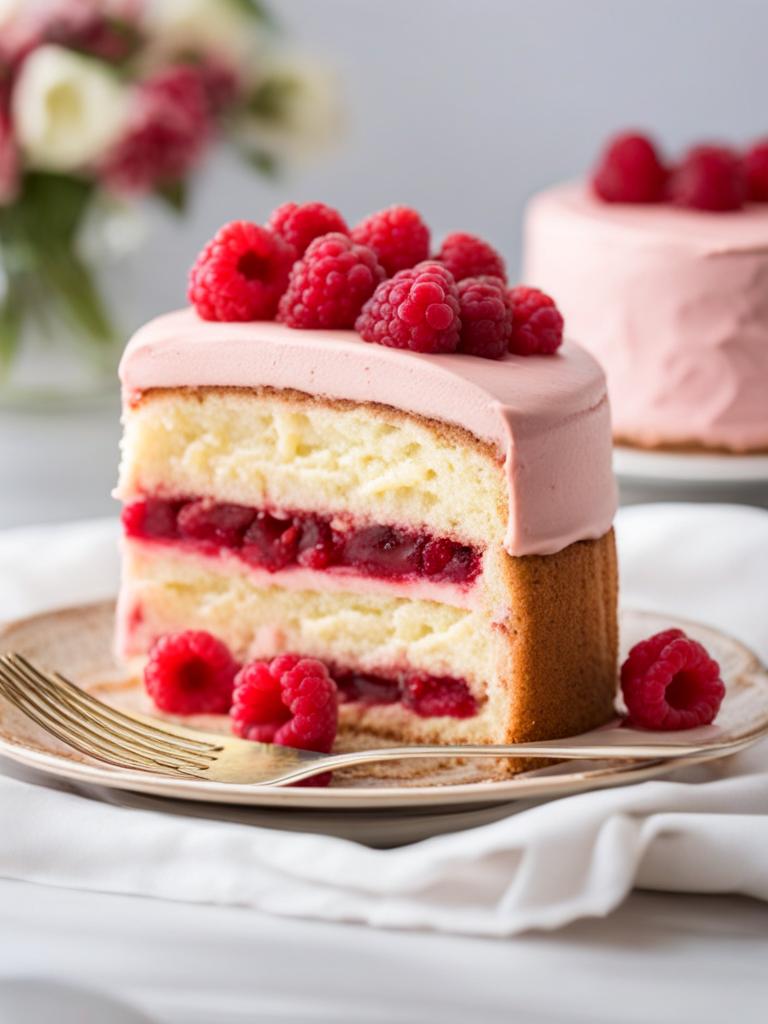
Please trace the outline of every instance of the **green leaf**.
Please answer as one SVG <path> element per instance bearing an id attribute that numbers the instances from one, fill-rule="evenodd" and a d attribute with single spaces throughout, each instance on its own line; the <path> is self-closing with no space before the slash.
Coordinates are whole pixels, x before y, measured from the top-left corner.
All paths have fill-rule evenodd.
<path id="1" fill-rule="evenodd" d="M 229 0 L 229 2 L 234 4 L 242 11 L 272 29 L 277 28 L 277 23 L 273 14 L 262 0 Z"/>
<path id="2" fill-rule="evenodd" d="M 80 326 L 89 338 L 98 343 L 110 343 L 116 337 L 113 326 L 88 268 L 70 248 L 58 246 L 51 246 L 37 254 L 39 271 L 44 281 L 51 289 L 73 321 Z"/>
<path id="3" fill-rule="evenodd" d="M 41 240 L 52 237 L 58 242 L 69 245 L 73 243 L 85 212 L 94 192 L 93 184 L 82 179 L 45 172 L 36 172 L 25 175 L 21 197 L 17 203 L 20 216 L 24 223 L 24 230 L 30 238 Z"/>
<path id="4" fill-rule="evenodd" d="M 249 114 L 261 120 L 272 122 L 279 122 L 283 120 L 292 98 L 295 93 L 301 89 L 301 84 L 296 77 L 282 73 L 277 73 L 270 77 L 266 78 L 256 89 L 247 101 L 246 108 Z"/>
<path id="5" fill-rule="evenodd" d="M 176 214 L 183 214 L 187 208 L 188 196 L 188 189 L 186 183 L 182 180 L 161 184 L 155 191 L 156 196 L 169 206 Z"/>
<path id="6" fill-rule="evenodd" d="M 263 150 L 241 149 L 241 156 L 255 169 L 260 173 L 269 178 L 275 179 L 279 176 L 280 168 L 278 161 L 271 153 Z"/>
<path id="7" fill-rule="evenodd" d="M 5 370 L 10 366 L 16 352 L 20 338 L 22 318 L 21 304 L 9 281 L 7 293 L 0 304 L 0 371 Z"/>

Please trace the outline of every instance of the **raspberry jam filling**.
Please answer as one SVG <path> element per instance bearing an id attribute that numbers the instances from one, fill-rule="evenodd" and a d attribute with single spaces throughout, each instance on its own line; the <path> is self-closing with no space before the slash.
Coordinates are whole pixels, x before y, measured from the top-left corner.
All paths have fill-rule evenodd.
<path id="1" fill-rule="evenodd" d="M 369 705 L 400 703 L 421 717 L 449 716 L 459 718 L 473 717 L 478 711 L 477 701 L 463 679 L 446 676 L 437 676 L 415 672 L 399 674 L 393 677 L 385 677 L 373 674 L 350 671 L 334 670 L 333 674 L 343 701 L 357 702 Z"/>
<path id="2" fill-rule="evenodd" d="M 481 558 L 478 550 L 451 540 L 383 525 L 355 526 L 313 514 L 295 513 L 275 514 L 240 505 L 215 503 L 202 499 L 172 499 L 148 498 L 125 505 L 122 524 L 128 537 L 177 543 L 205 554 L 216 555 L 222 548 L 232 551 L 250 565 L 272 572 L 296 566 L 317 570 L 341 568 L 366 576 L 402 580 L 425 578 L 435 581 L 469 586 L 480 573 Z"/>

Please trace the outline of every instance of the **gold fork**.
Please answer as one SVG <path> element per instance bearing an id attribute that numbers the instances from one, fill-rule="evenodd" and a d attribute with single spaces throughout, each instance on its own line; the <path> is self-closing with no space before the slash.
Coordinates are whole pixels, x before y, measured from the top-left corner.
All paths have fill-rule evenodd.
<path id="1" fill-rule="evenodd" d="M 721 756 L 739 751 L 768 732 L 768 724 L 749 734 L 724 739 L 716 729 L 705 730 L 708 741 L 694 743 L 681 741 L 679 733 L 634 733 L 627 729 L 607 728 L 567 739 L 504 745 L 425 745 L 387 748 L 328 755 L 276 745 L 258 743 L 175 725 L 171 728 L 151 718 L 136 714 L 128 715 L 94 697 L 59 674 L 43 671 L 20 654 L 11 652 L 0 656 L 0 694 L 51 735 L 89 757 L 129 770 L 226 783 L 272 786 L 293 783 L 317 774 L 354 765 L 418 758 L 475 757 L 521 757 L 578 760 L 676 759 L 697 755 Z"/>

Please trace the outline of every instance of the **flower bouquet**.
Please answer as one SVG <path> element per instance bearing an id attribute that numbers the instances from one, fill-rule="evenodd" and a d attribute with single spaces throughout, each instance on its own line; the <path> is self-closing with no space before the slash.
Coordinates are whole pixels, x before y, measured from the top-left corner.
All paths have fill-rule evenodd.
<path id="1" fill-rule="evenodd" d="M 84 242 L 95 210 L 114 209 L 149 195 L 182 212 L 191 178 L 212 145 L 220 141 L 237 149 L 259 172 L 270 173 L 300 148 L 322 141 L 333 124 L 333 87 L 326 69 L 280 52 L 270 9 L 255 0 L 0 0 L 0 383 L 30 338 L 46 337 L 49 348 L 58 345 L 67 331 L 97 355 L 115 351 L 116 330 L 99 284 L 100 259 Z"/>

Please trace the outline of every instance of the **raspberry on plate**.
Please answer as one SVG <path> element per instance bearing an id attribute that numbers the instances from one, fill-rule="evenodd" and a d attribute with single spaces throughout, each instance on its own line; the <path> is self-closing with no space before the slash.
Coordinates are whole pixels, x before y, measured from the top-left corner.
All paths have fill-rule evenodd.
<path id="1" fill-rule="evenodd" d="M 670 198 L 677 205 L 715 212 L 736 211 L 743 206 L 747 195 L 747 180 L 744 163 L 735 152 L 725 147 L 713 145 L 702 145 L 690 149 L 682 161 L 671 173 L 668 188 Z"/>
<path id="2" fill-rule="evenodd" d="M 280 301 L 278 319 L 291 328 L 351 328 L 365 301 L 370 297 L 385 274 L 374 252 L 367 246 L 356 243 L 344 234 L 333 232 L 315 239 L 311 242 L 302 259 L 295 263 L 291 272 L 288 287 Z"/>
<path id="3" fill-rule="evenodd" d="M 336 735 L 338 720 L 337 688 L 325 665 L 317 660 L 288 654 L 276 657 L 270 661 L 255 661 L 242 668 L 236 678 L 230 717 L 233 732 L 243 738 L 321 752 L 330 752 Z"/>
<path id="4" fill-rule="evenodd" d="M 297 259 L 303 255 L 314 238 L 333 232 L 350 234 L 345 220 L 337 210 L 321 202 L 310 202 L 298 205 L 292 201 L 280 206 L 273 211 L 267 223 L 267 227 L 293 247 Z"/>
<path id="5" fill-rule="evenodd" d="M 538 289 L 521 285 L 508 290 L 513 310 L 513 323 L 509 348 L 511 352 L 521 355 L 553 354 L 562 345 L 564 321 L 552 298 Z"/>
<path id="6" fill-rule="evenodd" d="M 351 233 L 353 240 L 372 248 L 389 277 L 403 269 L 412 267 L 428 258 L 430 237 L 429 230 L 419 214 L 411 208 L 400 205 L 395 205 L 371 215 L 355 226 Z"/>
<path id="7" fill-rule="evenodd" d="M 499 359 L 508 351 L 512 329 L 513 315 L 511 301 L 504 283 L 501 279 L 486 276 L 466 278 L 458 283 L 460 303 L 461 329 L 459 351 L 487 358 Z"/>
<path id="8" fill-rule="evenodd" d="M 446 237 L 435 259 L 447 267 L 457 282 L 469 277 L 492 276 L 506 281 L 506 271 L 503 258 L 490 244 L 471 234 L 456 232 Z"/>
<path id="9" fill-rule="evenodd" d="M 239 666 L 224 643 L 206 631 L 187 630 L 162 636 L 152 645 L 144 672 L 145 688 L 159 710 L 172 714 L 184 715 L 199 714 L 227 714 L 231 705 L 233 685 Z"/>
<path id="10" fill-rule="evenodd" d="M 403 270 L 390 279 L 383 281 L 363 308 L 355 324 L 357 330 L 365 341 L 425 353 L 444 353 L 457 351 L 460 329 L 459 294 L 454 278 L 444 266 L 435 262 L 423 262 L 412 268 Z"/>
<path id="11" fill-rule="evenodd" d="M 623 133 L 610 139 L 602 153 L 592 175 L 591 181 L 592 189 L 598 197 L 607 202 L 622 203 L 651 203 L 663 201 L 667 172 L 652 140 L 646 136 L 638 133 Z"/>
<path id="12" fill-rule="evenodd" d="M 628 711 L 627 726 L 657 730 L 681 730 L 709 724 L 714 721 L 725 693 L 718 663 L 712 659 L 701 644 L 691 639 L 680 629 L 669 629 L 642 641 L 633 647 L 621 668 L 621 688 Z"/>
<path id="13" fill-rule="evenodd" d="M 188 298 L 202 319 L 213 321 L 248 321 L 274 318 L 279 300 L 287 285 L 289 272 L 295 257 L 294 250 L 284 240 L 267 229 L 246 221 L 234 221 L 223 226 L 201 252 L 190 272 Z"/>
<path id="14" fill-rule="evenodd" d="M 744 164 L 747 181 L 748 197 L 752 202 L 768 202 L 768 137 L 753 144 L 744 156 Z"/>

